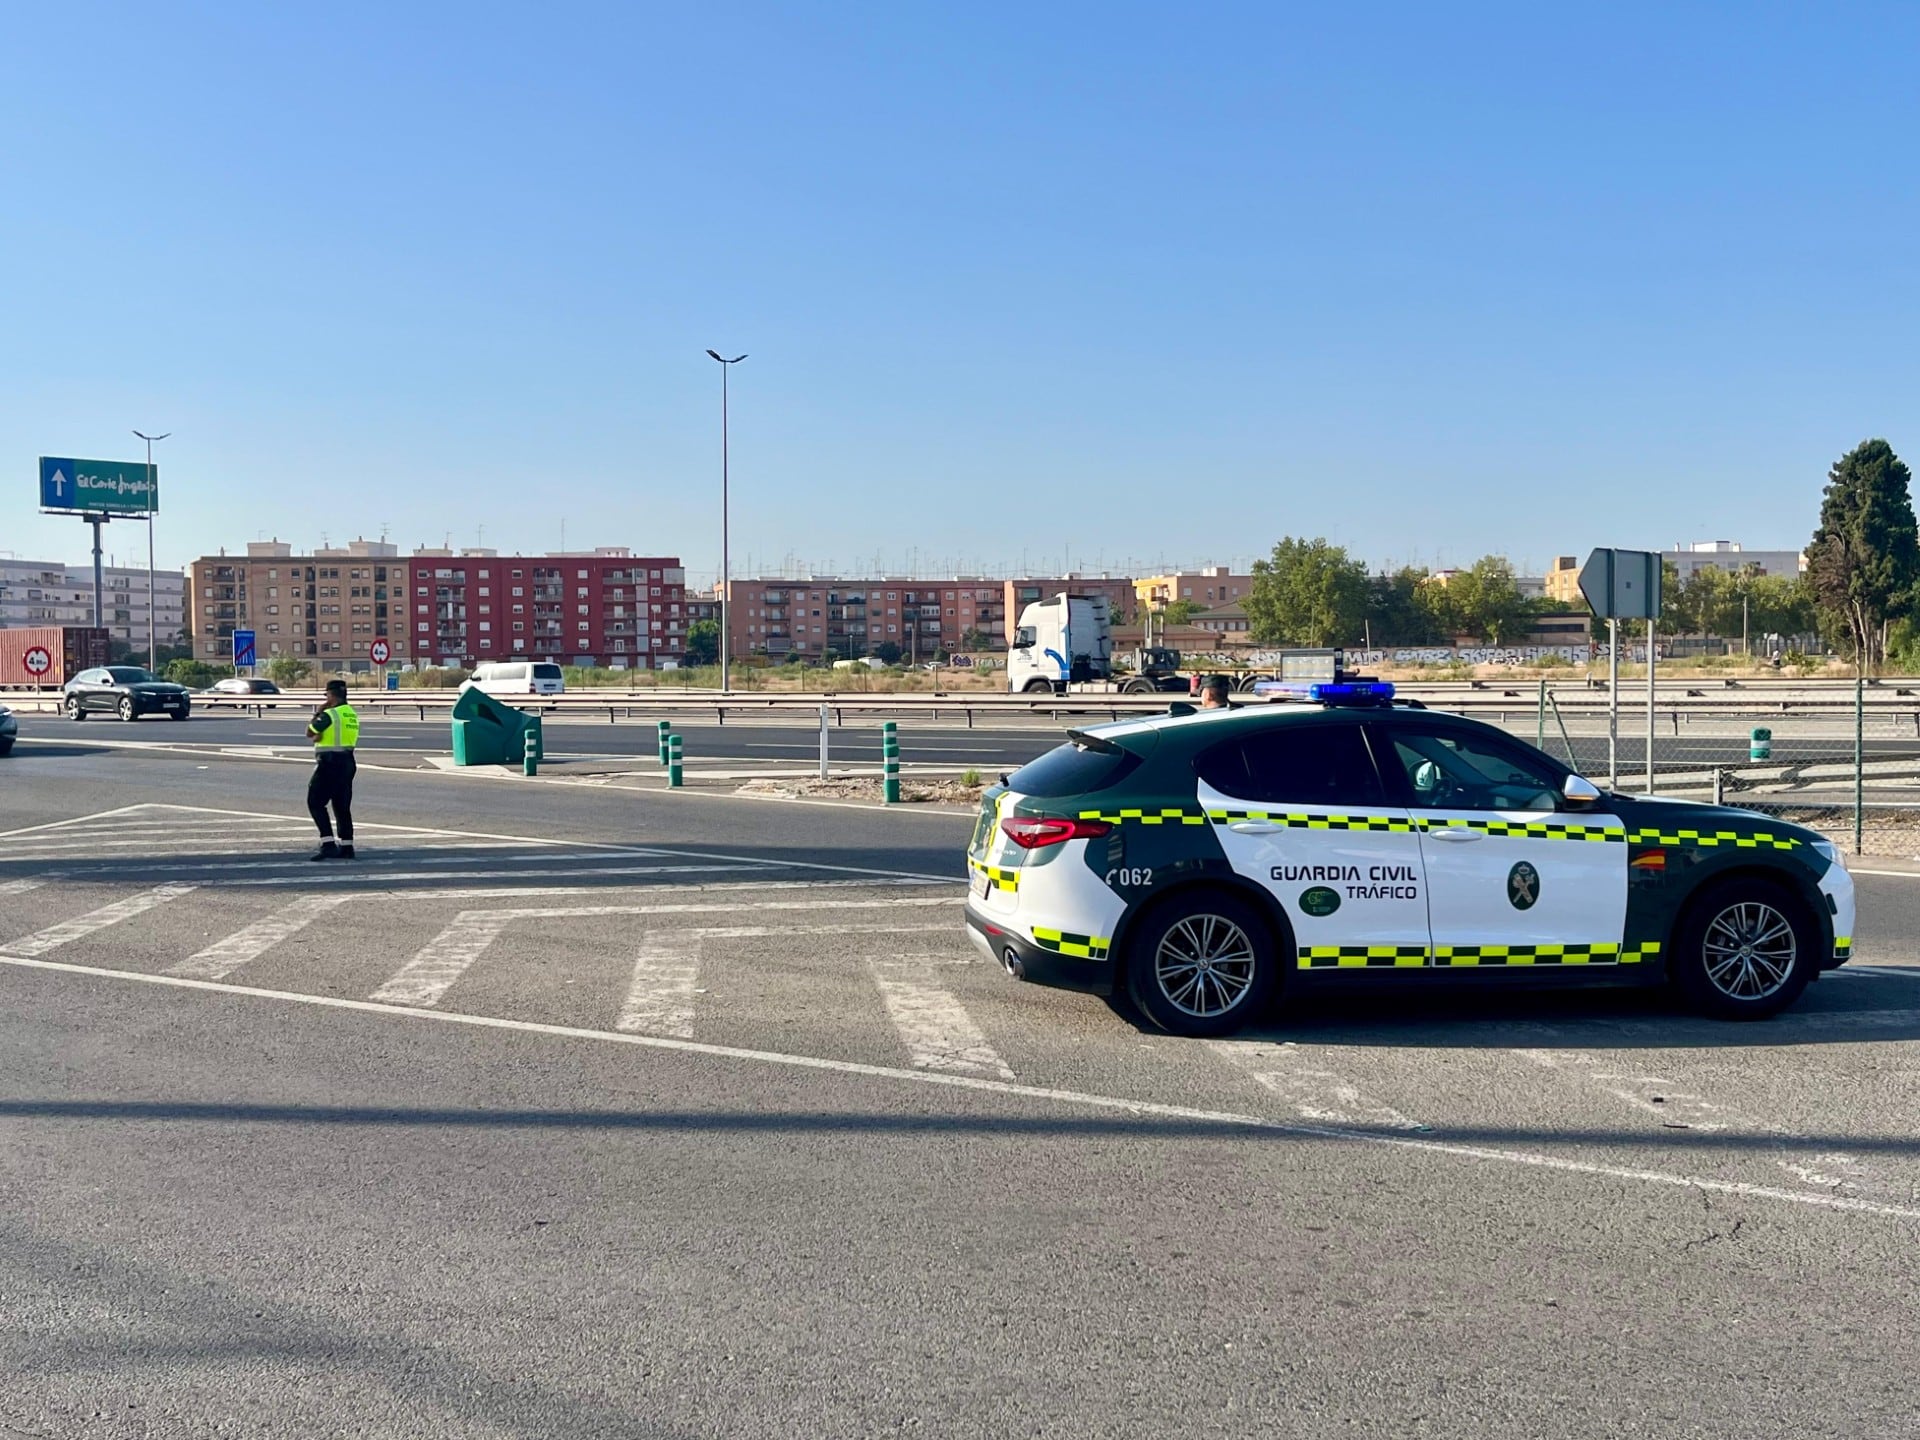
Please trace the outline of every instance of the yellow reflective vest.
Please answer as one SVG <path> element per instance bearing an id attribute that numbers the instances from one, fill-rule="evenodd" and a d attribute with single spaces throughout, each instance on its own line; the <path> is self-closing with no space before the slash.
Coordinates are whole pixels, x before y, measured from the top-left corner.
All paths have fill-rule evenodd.
<path id="1" fill-rule="evenodd" d="M 322 730 L 316 733 L 310 728 L 316 750 L 347 750 L 356 748 L 359 728 L 359 719 L 356 711 L 349 705 L 345 703 L 327 708 L 323 713 L 331 716 L 331 722 Z"/>

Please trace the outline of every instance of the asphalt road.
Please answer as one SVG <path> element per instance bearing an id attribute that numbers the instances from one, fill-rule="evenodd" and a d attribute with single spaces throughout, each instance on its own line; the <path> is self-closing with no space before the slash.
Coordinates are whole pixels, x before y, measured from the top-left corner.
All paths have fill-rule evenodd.
<path id="1" fill-rule="evenodd" d="M 963 816 L 368 771 L 360 790 L 362 863 L 310 866 L 296 768 L 180 754 L 42 746 L 0 764 L 0 1375 L 0 1435 L 200 1436 L 1329 1435 L 1912 1435 L 1920 1249 L 1920 877 L 1862 875 L 1857 969 L 1822 980 L 1788 1016 L 1761 1026 L 1711 1025 L 1623 992 L 1325 1003 L 1221 1045 L 1150 1036 L 1101 1000 L 1022 987 L 980 961 L 958 932 Z"/>

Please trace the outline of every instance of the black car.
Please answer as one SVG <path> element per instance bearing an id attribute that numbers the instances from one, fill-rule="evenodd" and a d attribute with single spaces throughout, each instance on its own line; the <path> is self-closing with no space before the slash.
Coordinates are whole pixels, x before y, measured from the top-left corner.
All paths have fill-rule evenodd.
<path id="1" fill-rule="evenodd" d="M 115 713 L 122 721 L 131 721 L 146 713 L 163 713 L 175 720 L 186 720 L 190 710 L 190 696 L 187 687 L 161 680 L 142 667 L 112 666 L 85 670 L 64 686 L 64 710 L 69 718 L 80 721 L 97 712 Z"/>

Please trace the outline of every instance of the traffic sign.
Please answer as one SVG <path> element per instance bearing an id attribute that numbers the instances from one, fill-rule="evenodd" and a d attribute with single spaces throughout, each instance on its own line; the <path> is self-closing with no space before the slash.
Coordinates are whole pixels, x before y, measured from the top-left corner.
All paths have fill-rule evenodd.
<path id="1" fill-rule="evenodd" d="M 1597 617 L 1608 619 L 1654 619 L 1661 613 L 1662 560 L 1656 552 L 1597 548 L 1590 555 L 1579 576 L 1579 587 Z"/>
<path id="2" fill-rule="evenodd" d="M 236 630 L 232 632 L 233 652 L 233 666 L 236 670 L 253 668 L 256 664 L 256 655 L 255 632 L 251 630 Z"/>
<path id="3" fill-rule="evenodd" d="M 26 672 L 37 680 L 51 670 L 53 662 L 52 654 L 47 648 L 40 646 L 33 646 L 26 649 L 21 660 Z"/>
<path id="4" fill-rule="evenodd" d="M 149 515 L 158 511 L 157 469 L 139 461 L 109 461 L 67 458 L 40 457 L 40 509 L 53 512 Z"/>
<path id="5" fill-rule="evenodd" d="M 373 664 L 383 666 L 387 664 L 391 656 L 391 648 L 389 642 L 383 638 L 373 640 L 369 648 L 369 657 Z"/>

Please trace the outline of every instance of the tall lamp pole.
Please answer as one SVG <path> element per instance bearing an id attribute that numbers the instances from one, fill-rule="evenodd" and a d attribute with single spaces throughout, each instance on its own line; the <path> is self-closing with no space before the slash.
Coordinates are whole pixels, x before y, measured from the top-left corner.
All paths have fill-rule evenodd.
<path id="1" fill-rule="evenodd" d="M 148 510 L 147 515 L 149 538 L 148 592 L 149 610 L 148 633 L 149 645 L 147 658 L 149 670 L 158 671 L 156 632 L 157 606 L 155 585 L 153 517 L 157 502 L 157 490 L 155 486 L 152 453 L 152 444 L 170 437 L 171 431 L 158 435 L 147 435 L 135 429 L 132 433 L 146 442 L 146 458 L 148 489 Z"/>
<path id="2" fill-rule="evenodd" d="M 731 628 L 729 530 L 728 374 L 732 366 L 747 358 L 746 353 L 728 360 L 712 348 L 705 352 L 723 367 L 723 476 L 722 499 L 722 564 L 720 584 L 720 603 L 721 609 L 720 642 L 721 688 L 723 693 L 730 693 L 730 632 Z"/>

